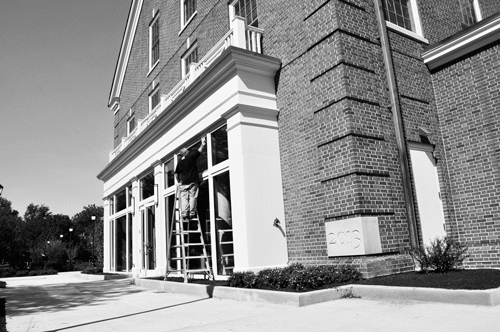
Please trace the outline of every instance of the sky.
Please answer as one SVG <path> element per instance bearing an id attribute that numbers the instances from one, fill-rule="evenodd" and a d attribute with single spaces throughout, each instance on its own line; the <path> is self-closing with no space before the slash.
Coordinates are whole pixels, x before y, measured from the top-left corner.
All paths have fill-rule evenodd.
<path id="1" fill-rule="evenodd" d="M 107 105 L 110 90 L 131 1 L 122 0 L 0 0 L 0 183 L 4 188 L 2 197 L 10 201 L 13 208 L 23 216 L 29 203 L 47 206 L 53 214 L 64 214 L 72 217 L 86 206 L 92 204 L 103 206 L 103 183 L 95 177 L 108 163 L 109 151 L 113 149 L 113 115 Z"/>

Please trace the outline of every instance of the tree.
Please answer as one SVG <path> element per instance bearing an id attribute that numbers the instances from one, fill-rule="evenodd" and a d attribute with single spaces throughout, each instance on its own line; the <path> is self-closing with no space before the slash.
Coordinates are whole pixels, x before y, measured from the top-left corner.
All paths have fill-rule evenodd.
<path id="1" fill-rule="evenodd" d="M 14 266 L 20 266 L 23 261 L 22 255 L 25 251 L 21 241 L 21 232 L 22 220 L 19 216 L 17 211 L 12 209 L 11 202 L 0 196 L 0 263 L 9 263 Z"/>
<path id="2" fill-rule="evenodd" d="M 72 221 L 74 228 L 75 238 L 78 238 L 77 243 L 80 247 L 80 254 L 76 257 L 83 260 L 93 261 L 92 252 L 94 253 L 95 261 L 98 265 L 103 265 L 103 246 L 104 240 L 102 216 L 103 218 L 104 211 L 103 207 L 92 204 L 87 206 L 80 212 L 73 216 Z M 92 220 L 92 216 L 95 216 L 95 220 Z"/>

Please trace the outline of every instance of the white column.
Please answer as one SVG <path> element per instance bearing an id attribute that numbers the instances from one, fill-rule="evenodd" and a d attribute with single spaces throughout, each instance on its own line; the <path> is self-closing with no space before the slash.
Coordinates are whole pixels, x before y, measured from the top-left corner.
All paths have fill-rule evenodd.
<path id="1" fill-rule="evenodd" d="M 156 264 L 155 271 L 159 274 L 164 275 L 166 271 L 166 239 L 165 210 L 163 196 L 164 189 L 163 172 L 163 164 L 160 159 L 151 165 L 154 167 L 155 197 L 155 203 L 156 207 L 155 214 L 155 232 L 156 246 L 155 250 L 156 258 Z"/>
<path id="2" fill-rule="evenodd" d="M 110 263 L 111 265 L 110 256 L 112 242 L 111 244 L 110 228 L 109 226 L 110 224 L 110 217 L 109 219 L 110 212 L 109 203 L 109 198 L 105 198 L 103 205 L 103 214 L 104 212 L 103 221 L 103 246 L 104 244 L 103 253 L 104 257 L 103 258 L 103 272 L 110 272 Z M 101 222 L 98 220 L 93 220 L 94 223 Z"/>
<path id="3" fill-rule="evenodd" d="M 252 270 L 256 271 L 270 267 L 284 266 L 288 263 L 281 173 L 278 138 L 277 110 L 267 109 L 243 105 L 239 105 L 223 116 L 227 119 L 228 140 L 230 167 L 231 196 L 235 263 L 235 271 Z M 274 227 L 275 218 L 279 220 L 280 227 Z"/>
<path id="4" fill-rule="evenodd" d="M 142 246 L 140 230 L 141 226 L 139 209 L 138 208 L 138 204 L 140 200 L 139 189 L 139 182 L 137 178 L 132 178 L 130 181 L 132 185 L 132 244 L 132 270 L 133 277 L 138 277 L 140 273 L 141 265 Z"/>
<path id="5" fill-rule="evenodd" d="M 234 46 L 237 47 L 241 48 L 246 49 L 246 26 L 245 19 L 239 16 L 235 16 L 232 23 L 233 28 Z"/>

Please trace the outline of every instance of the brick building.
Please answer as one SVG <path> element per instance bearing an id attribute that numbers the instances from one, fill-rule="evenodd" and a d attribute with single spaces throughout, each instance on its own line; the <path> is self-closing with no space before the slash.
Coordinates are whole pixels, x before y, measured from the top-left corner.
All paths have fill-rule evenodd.
<path id="1" fill-rule="evenodd" d="M 173 172 L 180 147 L 197 148 L 201 137 L 206 136 L 209 144 L 198 162 L 200 173 L 199 217 L 204 230 L 215 278 L 223 278 L 232 271 L 255 270 L 298 262 L 309 264 L 352 264 L 369 276 L 405 271 L 414 268 L 408 249 L 428 243 L 431 238 L 448 234 L 469 245 L 468 267 L 500 267 L 500 169 L 499 73 L 500 5 L 497 0 L 321 0 L 301 1 L 239 0 L 235 1 L 199 0 L 160 1 L 132 0 L 108 103 L 115 116 L 115 148 L 110 154 L 110 162 L 98 176 L 104 183 L 105 271 L 129 271 L 141 277 L 165 274 L 167 263 L 167 243 L 176 187 Z"/>

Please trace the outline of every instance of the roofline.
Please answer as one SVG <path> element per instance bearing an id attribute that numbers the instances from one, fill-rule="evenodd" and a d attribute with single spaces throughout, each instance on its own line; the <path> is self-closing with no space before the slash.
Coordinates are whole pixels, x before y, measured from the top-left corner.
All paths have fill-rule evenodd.
<path id="1" fill-rule="evenodd" d="M 450 62 L 500 39 L 500 12 L 498 12 L 472 26 L 467 29 L 449 37 L 438 43 L 426 48 L 422 54 L 425 63 L 431 70 Z"/>
<path id="2" fill-rule="evenodd" d="M 117 98 L 119 99 L 124 78 L 129 59 L 130 53 L 142 7 L 143 0 L 132 0 L 130 7 L 127 21 L 123 35 L 122 42 L 114 73 L 108 101 L 108 108 L 112 105 Z"/>

